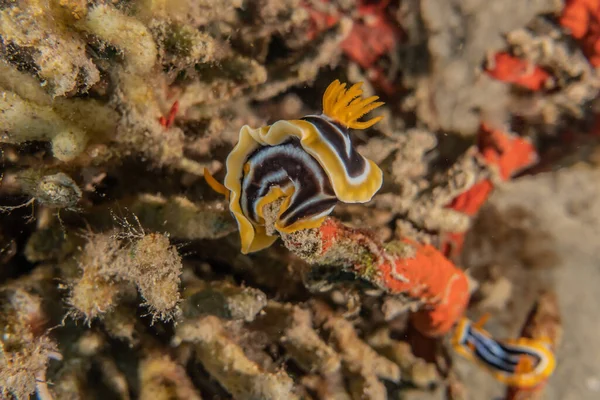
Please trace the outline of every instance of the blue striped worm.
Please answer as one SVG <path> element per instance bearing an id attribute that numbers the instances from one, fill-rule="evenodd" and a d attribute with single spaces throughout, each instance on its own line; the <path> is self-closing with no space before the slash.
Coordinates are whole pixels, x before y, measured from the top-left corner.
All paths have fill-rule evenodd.
<path id="1" fill-rule="evenodd" d="M 268 126 L 257 128 L 242 126 L 238 142 L 227 158 L 225 182 L 221 185 L 209 175 L 205 174 L 207 181 L 215 190 L 228 196 L 230 209 L 238 224 L 241 240 L 242 253 L 254 252 L 270 246 L 277 238 L 267 234 L 263 212 L 264 206 L 277 200 L 283 200 L 274 226 L 278 231 L 286 233 L 320 226 L 326 216 L 331 213 L 338 202 L 351 203 L 367 203 L 382 186 L 382 172 L 376 164 L 360 155 L 352 144 L 349 129 L 367 129 L 382 119 L 381 115 L 366 121 L 357 121 L 364 115 L 382 105 L 377 96 L 362 98 L 361 82 L 348 88 L 336 80 L 326 90 L 323 97 L 323 113 L 319 115 L 309 115 L 297 120 L 282 120 Z"/>
<path id="2" fill-rule="evenodd" d="M 553 373 L 556 365 L 555 356 L 545 341 L 541 340 L 525 338 L 511 339 L 499 341 L 495 339 L 486 331 L 482 327 L 483 321 L 475 323 L 466 318 L 462 318 L 456 328 L 452 338 L 452 345 L 459 354 L 475 362 L 490 372 L 495 379 L 507 385 L 522 388 L 532 388 L 544 381 Z"/>

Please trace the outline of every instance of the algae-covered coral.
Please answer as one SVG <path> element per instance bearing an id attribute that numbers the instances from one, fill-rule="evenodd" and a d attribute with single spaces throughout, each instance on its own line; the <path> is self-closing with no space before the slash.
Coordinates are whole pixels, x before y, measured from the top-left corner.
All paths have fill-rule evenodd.
<path id="1" fill-rule="evenodd" d="M 0 2 L 0 222 L 0 395 L 8 399 L 154 398 L 159 399 L 312 399 L 463 398 L 471 383 L 444 337 L 460 317 L 494 309 L 504 310 L 499 320 L 514 320 L 511 336 L 517 335 L 525 316 L 540 291 L 553 285 L 542 269 L 557 263 L 551 239 L 531 216 L 482 207 L 494 189 L 519 174 L 547 171 L 576 158 L 593 165 L 593 147 L 598 135 L 596 98 L 599 88 L 590 45 L 581 47 L 571 2 L 563 13 L 561 1 L 520 2 L 379 0 L 138 0 L 134 1 L 14 0 Z M 376 111 L 377 126 L 352 133 L 352 145 L 383 172 L 383 186 L 367 204 L 340 204 L 321 225 L 292 232 L 278 231 L 276 221 L 281 203 L 273 202 L 262 208 L 265 233 L 283 240 L 258 253 L 242 255 L 237 224 L 227 203 L 205 182 L 205 170 L 222 182 L 228 157 L 244 124 L 256 128 L 321 112 L 323 91 L 335 80 L 363 84 L 364 97 L 379 96 L 386 104 Z M 560 330 L 560 320 L 553 311 L 552 329 Z"/>

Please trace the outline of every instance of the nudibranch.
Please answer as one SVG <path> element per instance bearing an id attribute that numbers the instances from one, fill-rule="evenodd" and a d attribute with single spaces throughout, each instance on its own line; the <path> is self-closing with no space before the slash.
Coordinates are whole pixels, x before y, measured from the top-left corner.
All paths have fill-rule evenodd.
<path id="1" fill-rule="evenodd" d="M 382 105 L 377 96 L 362 98 L 361 82 L 347 88 L 336 79 L 326 90 L 323 96 L 323 112 L 319 115 L 309 115 L 297 120 L 281 120 L 270 125 L 255 129 L 248 126 L 241 127 L 238 142 L 227 158 L 224 186 L 206 173 L 207 182 L 217 191 L 229 197 L 229 207 L 238 224 L 241 240 L 241 250 L 244 254 L 257 251 L 270 246 L 277 238 L 266 233 L 263 206 L 278 200 L 282 200 L 274 226 L 279 232 L 288 233 L 300 230 L 319 227 L 338 202 L 351 203 L 367 203 L 382 186 L 382 172 L 378 166 L 358 153 L 352 143 L 349 129 L 367 129 L 381 120 L 382 116 L 365 121 L 358 121 L 362 116 Z"/>
<path id="2" fill-rule="evenodd" d="M 495 379 L 507 385 L 526 389 L 533 388 L 547 379 L 554 371 L 556 364 L 555 357 L 547 342 L 543 340 L 525 338 L 511 339 L 499 341 L 493 338 L 488 332 L 483 329 L 483 320 L 475 323 L 466 318 L 462 318 L 458 324 L 452 338 L 452 345 L 459 354 L 477 363 L 491 373 Z"/>

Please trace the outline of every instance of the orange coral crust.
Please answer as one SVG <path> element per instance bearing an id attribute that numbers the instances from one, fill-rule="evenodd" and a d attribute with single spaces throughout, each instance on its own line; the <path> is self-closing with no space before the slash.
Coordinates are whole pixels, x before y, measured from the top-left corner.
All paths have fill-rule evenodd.
<path id="1" fill-rule="evenodd" d="M 486 179 L 474 184 L 470 189 L 456 197 L 450 204 L 448 207 L 454 210 L 470 216 L 476 215 L 479 210 L 487 200 L 493 189 L 493 185 L 490 180 Z"/>
<path id="2" fill-rule="evenodd" d="M 572 36 L 580 41 L 583 50 L 592 65 L 596 67 L 600 65 L 600 0 L 567 0 L 559 21 L 562 26 L 569 29 Z"/>
<path id="3" fill-rule="evenodd" d="M 309 15 L 309 23 L 310 25 L 306 35 L 308 39 L 312 41 L 317 38 L 319 34 L 333 27 L 338 23 L 340 19 L 339 15 L 328 14 L 317 10 L 311 7 L 308 2 L 303 2 L 303 6 L 307 11 Z"/>
<path id="4" fill-rule="evenodd" d="M 490 128 L 486 124 L 482 124 L 478 140 L 480 153 L 489 166 L 496 169 L 500 178 L 507 181 L 513 175 L 537 162 L 538 158 L 535 148 L 529 140 L 498 130 Z M 485 203 L 493 190 L 493 184 L 491 180 L 487 179 L 473 185 L 470 189 L 456 197 L 447 207 L 473 217 Z M 464 233 L 446 233 L 441 248 L 446 256 L 455 257 L 461 252 L 464 239 Z"/>
<path id="5" fill-rule="evenodd" d="M 406 35 L 390 15 L 391 12 L 389 8 L 390 0 L 383 0 L 373 1 L 359 0 L 356 15 L 350 32 L 340 45 L 344 55 L 364 68 L 369 70 L 369 79 L 374 85 L 387 94 L 392 95 L 396 90 L 394 83 L 382 69 L 375 64 L 381 57 L 392 52 L 397 45 Z M 318 10 L 308 2 L 304 2 L 303 6 L 308 11 L 310 26 L 307 33 L 307 38 L 312 40 L 324 31 L 334 26 L 340 21 L 342 13 L 339 9 L 328 13 Z M 329 3 L 329 0 L 322 0 L 323 3 Z"/>
<path id="6" fill-rule="evenodd" d="M 468 281 L 466 275 L 431 245 L 422 245 L 406 239 L 403 242 L 416 250 L 414 257 L 407 257 L 390 253 L 380 244 L 361 231 L 347 227 L 332 218 L 328 218 L 319 229 L 321 244 L 320 260 L 325 260 L 332 254 L 348 252 L 345 248 L 352 244 L 364 249 L 374 257 L 373 265 L 366 266 L 354 260 L 354 268 L 361 277 L 366 277 L 378 286 L 393 294 L 405 293 L 424 302 L 426 306 L 412 315 L 412 323 L 422 334 L 432 337 L 443 335 L 448 332 L 464 312 L 469 299 Z M 352 255 L 346 256 L 351 259 Z"/>
<path id="7" fill-rule="evenodd" d="M 179 110 L 179 102 L 175 101 L 172 105 L 168 113 L 167 117 L 163 116 L 159 117 L 159 122 L 165 129 L 169 129 L 173 124 L 175 120 L 177 114 Z"/>
<path id="8" fill-rule="evenodd" d="M 489 166 L 493 166 L 497 168 L 501 179 L 508 180 L 511 176 L 532 165 L 538 161 L 538 156 L 534 146 L 529 140 L 500 130 L 492 128 L 482 123 L 479 139 L 479 147 L 480 151 Z"/>
<path id="9" fill-rule="evenodd" d="M 418 294 L 418 296 L 427 299 L 428 306 L 412 314 L 411 320 L 416 329 L 426 336 L 435 337 L 449 332 L 455 323 L 464 313 L 470 297 L 468 281 L 466 275 L 452 264 L 442 253 L 430 245 L 415 245 L 417 249 L 415 259 L 403 259 L 404 270 L 410 280 L 411 272 L 414 274 L 413 281 L 419 284 L 408 293 Z M 422 290 L 421 294 L 417 293 Z"/>
<path id="10" fill-rule="evenodd" d="M 496 79 L 523 87 L 535 91 L 542 89 L 546 81 L 550 78 L 550 74 L 538 66 L 531 64 L 524 60 L 514 57 L 506 52 L 496 53 L 493 67 L 486 69 L 487 74 Z"/>
<path id="11" fill-rule="evenodd" d="M 401 30 L 391 20 L 386 11 L 386 9 L 390 2 L 389 0 L 384 0 L 377 2 L 371 2 L 361 1 L 358 8 L 358 13 L 362 16 L 362 20 L 354 23 L 353 28 L 341 45 L 344 54 L 364 68 L 371 68 L 380 57 L 392 51 L 401 37 Z"/>

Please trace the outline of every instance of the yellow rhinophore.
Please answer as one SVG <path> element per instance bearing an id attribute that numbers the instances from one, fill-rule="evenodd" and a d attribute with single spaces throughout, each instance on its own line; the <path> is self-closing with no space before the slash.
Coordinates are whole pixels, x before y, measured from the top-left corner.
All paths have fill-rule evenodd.
<path id="1" fill-rule="evenodd" d="M 374 102 L 380 98 L 377 96 L 372 96 L 365 99 L 362 98 L 362 82 L 357 83 L 346 90 L 346 83 L 342 84 L 339 80 L 335 80 L 327 88 L 323 96 L 323 114 L 334 120 L 339 122 L 349 128 L 362 130 L 371 127 L 384 118 L 383 116 L 376 117 L 364 122 L 359 122 L 358 119 L 373 110 L 383 105 L 383 102 Z"/>

